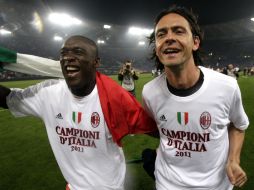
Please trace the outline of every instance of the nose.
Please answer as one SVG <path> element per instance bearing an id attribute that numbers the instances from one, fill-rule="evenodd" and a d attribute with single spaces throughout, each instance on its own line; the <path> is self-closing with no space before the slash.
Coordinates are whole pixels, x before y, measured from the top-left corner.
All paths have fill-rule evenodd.
<path id="1" fill-rule="evenodd" d="M 69 54 L 65 54 L 61 56 L 61 61 L 63 64 L 67 64 L 67 63 L 75 61 L 75 57 L 68 53 Z"/>
<path id="2" fill-rule="evenodd" d="M 168 32 L 165 39 L 165 42 L 170 44 L 174 42 L 175 42 L 175 37 L 173 33 L 174 32 Z"/>

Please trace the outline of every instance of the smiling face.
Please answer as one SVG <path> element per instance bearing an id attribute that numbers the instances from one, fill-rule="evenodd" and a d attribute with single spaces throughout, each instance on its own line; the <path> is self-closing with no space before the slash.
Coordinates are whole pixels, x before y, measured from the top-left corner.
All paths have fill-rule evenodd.
<path id="1" fill-rule="evenodd" d="M 196 51 L 199 47 L 200 42 L 198 37 L 193 37 L 190 26 L 187 20 L 183 17 L 177 14 L 173 13 L 169 13 L 161 18 L 157 24 L 155 30 L 155 46 L 156 54 L 162 64 L 167 67 L 175 66 L 184 64 L 190 62 L 194 63 L 193 56 L 193 51 Z"/>
<path id="2" fill-rule="evenodd" d="M 97 61 L 97 54 L 96 45 L 91 40 L 84 38 L 75 36 L 69 38 L 65 43 L 62 48 L 60 54 L 60 61 L 63 75 L 69 88 L 70 88 L 72 92 L 80 91 L 79 93 L 86 91 L 92 87 L 90 86 L 95 84 L 95 77 Z"/>

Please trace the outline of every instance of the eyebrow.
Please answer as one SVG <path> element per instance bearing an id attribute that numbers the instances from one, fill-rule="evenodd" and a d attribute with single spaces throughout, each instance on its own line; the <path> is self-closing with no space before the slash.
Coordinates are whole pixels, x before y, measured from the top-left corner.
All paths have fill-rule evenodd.
<path id="1" fill-rule="evenodd" d="M 81 50 L 85 52 L 86 52 L 86 50 L 80 47 L 74 47 L 70 48 L 66 47 L 64 47 L 59 50 L 61 51 L 67 51 L 72 50 L 70 51 L 77 50 Z"/>
<path id="2" fill-rule="evenodd" d="M 185 27 L 178 25 L 170 27 L 171 30 L 174 31 L 178 29 L 183 29 L 181 30 L 187 31 Z M 168 27 L 164 27 L 159 29 L 158 29 L 155 34 L 156 35 L 160 32 L 167 32 L 167 31 L 169 28 Z"/>
<path id="3" fill-rule="evenodd" d="M 157 35 L 159 32 L 165 32 L 169 29 L 167 27 L 163 27 L 163 28 L 158 29 L 155 34 Z"/>

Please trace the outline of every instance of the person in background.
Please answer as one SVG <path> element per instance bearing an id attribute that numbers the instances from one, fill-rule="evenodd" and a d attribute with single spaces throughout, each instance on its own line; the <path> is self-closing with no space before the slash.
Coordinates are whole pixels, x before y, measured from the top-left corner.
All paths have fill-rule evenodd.
<path id="1" fill-rule="evenodd" d="M 227 67 L 227 72 L 228 76 L 230 76 L 236 79 L 240 78 L 239 77 L 239 68 L 233 66 L 233 64 L 229 64 Z"/>
<path id="2" fill-rule="evenodd" d="M 222 73 L 232 77 L 236 79 L 240 78 L 239 77 L 239 68 L 234 68 L 233 64 L 228 64 L 227 67 L 226 66 Z"/>
<path id="3" fill-rule="evenodd" d="M 110 78 L 96 71 L 96 69 L 99 63 L 98 48 L 95 42 L 83 36 L 72 36 L 66 40 L 60 52 L 60 63 L 64 79 L 47 80 L 25 89 L 10 89 L 0 85 L 0 107 L 8 108 L 14 116 L 19 117 L 31 115 L 41 118 L 44 122 L 48 136 L 49 141 L 57 162 L 64 177 L 68 184 L 66 190 L 124 190 L 124 182 L 126 170 L 125 158 L 121 146 L 121 139 L 128 134 L 145 133 L 156 131 L 157 129 L 155 122 L 147 115 L 135 98 L 114 81 Z"/>
<path id="4" fill-rule="evenodd" d="M 144 107 L 154 119 L 156 121 L 160 136 L 160 143 L 157 152 L 155 167 L 156 190 L 187 190 L 191 189 L 214 190 L 232 190 L 233 186 L 242 187 L 247 180 L 247 176 L 240 164 L 240 155 L 244 139 L 245 131 L 249 124 L 248 118 L 244 110 L 242 103 L 241 94 L 237 81 L 230 77 L 204 67 L 198 66 L 201 62 L 200 55 L 200 48 L 203 38 L 203 34 L 198 24 L 197 18 L 195 14 L 184 7 L 177 6 L 173 6 L 168 9 L 161 12 L 155 19 L 154 31 L 150 37 L 150 42 L 153 46 L 153 57 L 157 63 L 159 68 L 164 69 L 164 73 L 146 84 L 145 84 L 142 94 Z"/>
<path id="5" fill-rule="evenodd" d="M 118 80 L 121 81 L 121 84 L 123 88 L 135 96 L 135 80 L 139 80 L 137 79 L 139 78 L 136 72 L 132 66 L 132 62 L 128 60 L 123 65 L 118 74 Z"/>

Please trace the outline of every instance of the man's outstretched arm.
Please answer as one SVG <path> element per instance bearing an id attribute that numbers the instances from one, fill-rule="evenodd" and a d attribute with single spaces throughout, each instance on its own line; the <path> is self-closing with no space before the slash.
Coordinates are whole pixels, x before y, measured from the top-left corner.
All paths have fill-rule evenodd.
<path id="1" fill-rule="evenodd" d="M 8 107 L 6 103 L 6 97 L 10 94 L 11 90 L 8 88 L 0 85 L 0 107 L 2 107 L 8 109 Z"/>

